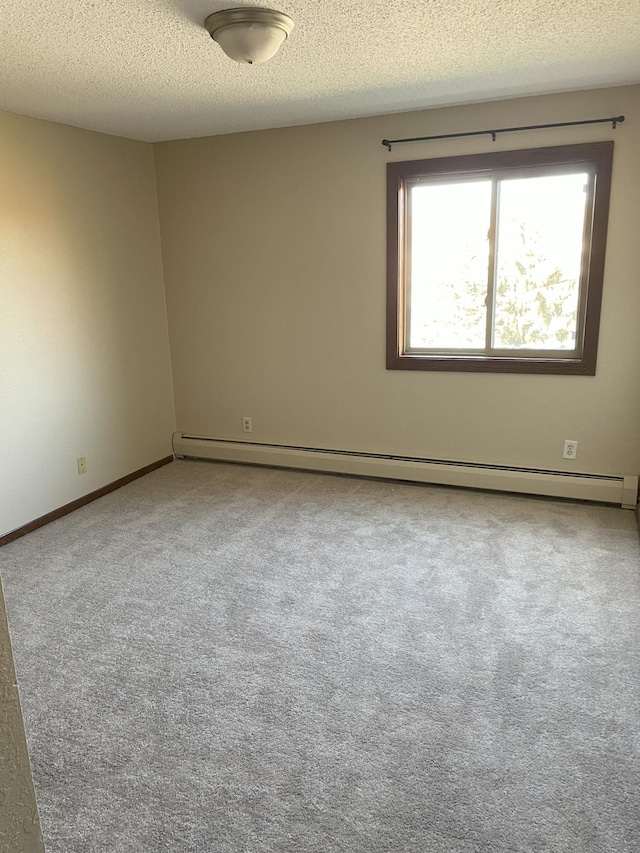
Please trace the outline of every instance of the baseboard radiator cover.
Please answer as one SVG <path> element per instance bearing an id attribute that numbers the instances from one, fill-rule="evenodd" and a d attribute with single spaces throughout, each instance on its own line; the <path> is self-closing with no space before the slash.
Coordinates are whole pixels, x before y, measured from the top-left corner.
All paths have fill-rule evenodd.
<path id="1" fill-rule="evenodd" d="M 624 508 L 635 509 L 638 491 L 638 477 L 633 475 L 614 476 L 531 469 L 398 456 L 248 442 L 174 433 L 173 440 L 174 455 L 178 458 L 191 458 L 300 469 L 304 470 L 355 475 L 490 490 L 617 504 Z"/>

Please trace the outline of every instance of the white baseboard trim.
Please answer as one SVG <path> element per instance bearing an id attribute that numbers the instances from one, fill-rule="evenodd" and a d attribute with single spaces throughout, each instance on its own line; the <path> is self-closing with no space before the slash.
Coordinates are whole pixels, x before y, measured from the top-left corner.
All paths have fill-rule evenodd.
<path id="1" fill-rule="evenodd" d="M 195 458 L 356 475 L 435 484 L 609 503 L 632 509 L 636 507 L 638 491 L 638 477 L 633 475 L 616 476 L 539 470 L 448 461 L 278 445 L 228 440 L 174 433 L 173 440 L 174 454 L 179 458 Z"/>

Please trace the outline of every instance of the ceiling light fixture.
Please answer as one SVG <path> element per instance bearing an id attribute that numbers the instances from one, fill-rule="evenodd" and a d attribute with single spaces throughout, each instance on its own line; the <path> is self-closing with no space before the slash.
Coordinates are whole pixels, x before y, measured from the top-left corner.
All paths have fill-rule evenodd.
<path id="1" fill-rule="evenodd" d="M 285 14 L 272 9 L 245 7 L 224 10 L 209 15 L 205 21 L 205 26 L 211 36 L 231 59 L 240 63 L 257 64 L 262 63 L 272 58 L 294 28 L 294 21 Z"/>

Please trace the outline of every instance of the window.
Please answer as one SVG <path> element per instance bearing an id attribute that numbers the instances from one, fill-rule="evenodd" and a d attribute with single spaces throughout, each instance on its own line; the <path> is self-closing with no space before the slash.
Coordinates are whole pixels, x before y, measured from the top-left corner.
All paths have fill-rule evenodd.
<path id="1" fill-rule="evenodd" d="M 613 142 L 588 144 L 394 163 L 388 164 L 388 236 L 387 369 L 402 369 L 595 375 L 613 147 Z"/>

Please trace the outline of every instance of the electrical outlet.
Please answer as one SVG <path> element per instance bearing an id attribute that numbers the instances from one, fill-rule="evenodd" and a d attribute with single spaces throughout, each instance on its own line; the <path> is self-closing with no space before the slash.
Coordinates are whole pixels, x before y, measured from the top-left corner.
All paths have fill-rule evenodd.
<path id="1" fill-rule="evenodd" d="M 578 444 L 578 440 L 565 440 L 564 447 L 563 458 L 574 460 L 577 456 Z"/>
<path id="2" fill-rule="evenodd" d="M 242 428 L 245 433 L 252 433 L 252 418 L 246 416 L 242 418 Z"/>
<path id="3" fill-rule="evenodd" d="M 77 457 L 77 467 L 79 475 L 87 473 L 87 465 L 85 457 Z"/>

